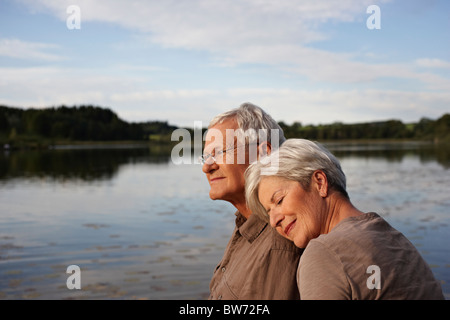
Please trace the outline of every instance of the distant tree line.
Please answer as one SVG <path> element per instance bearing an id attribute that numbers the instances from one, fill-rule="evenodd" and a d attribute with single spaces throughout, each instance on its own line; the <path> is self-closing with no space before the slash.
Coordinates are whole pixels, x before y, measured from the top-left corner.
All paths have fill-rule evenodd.
<path id="1" fill-rule="evenodd" d="M 78 106 L 70 107 L 64 106 L 41 109 L 25 109 L 0 106 L 0 135 L 6 136 L 8 139 L 13 140 L 17 137 L 38 138 L 62 140 L 83 141 L 106 141 L 129 140 L 146 140 L 152 135 L 165 135 L 170 134 L 176 127 L 170 125 L 166 122 L 156 121 L 137 123 L 129 123 L 119 118 L 116 113 L 109 109 L 89 105 L 87 106 Z"/>
<path id="2" fill-rule="evenodd" d="M 367 139 L 407 139 L 442 141 L 450 142 L 450 114 L 445 114 L 437 120 L 433 120 L 426 118 L 422 118 L 419 122 L 406 124 L 398 120 L 391 120 L 374 122 L 351 124 L 345 124 L 338 122 L 332 124 L 320 125 L 308 125 L 304 126 L 299 122 L 295 122 L 291 125 L 288 125 L 283 122 L 279 122 L 285 134 L 286 138 L 303 138 L 313 140 L 344 140 Z"/>
<path id="3" fill-rule="evenodd" d="M 167 121 L 153 121 L 134 123 L 130 123 L 120 119 L 116 113 L 109 109 L 88 105 L 69 107 L 63 106 L 40 109 L 31 108 L 25 109 L 0 106 L 0 143 L 13 143 L 18 140 L 89 141 L 108 141 L 129 140 L 170 142 L 171 133 L 178 127 L 169 125 Z M 422 118 L 419 122 L 405 124 L 398 120 L 392 120 L 353 124 L 336 123 L 321 125 L 302 125 L 299 121 L 289 125 L 283 122 L 279 122 L 287 138 L 295 137 L 316 140 L 371 139 L 411 139 L 441 141 L 450 142 L 450 114 L 445 114 L 436 120 Z"/>

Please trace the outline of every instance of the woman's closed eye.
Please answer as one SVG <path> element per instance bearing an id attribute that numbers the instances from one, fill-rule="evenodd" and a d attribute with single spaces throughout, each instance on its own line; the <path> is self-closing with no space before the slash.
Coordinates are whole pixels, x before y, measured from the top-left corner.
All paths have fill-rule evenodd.
<path id="1" fill-rule="evenodd" d="M 280 197 L 280 198 L 276 200 L 276 204 L 277 206 L 282 204 L 283 200 L 284 200 L 284 196 L 282 197 Z"/>

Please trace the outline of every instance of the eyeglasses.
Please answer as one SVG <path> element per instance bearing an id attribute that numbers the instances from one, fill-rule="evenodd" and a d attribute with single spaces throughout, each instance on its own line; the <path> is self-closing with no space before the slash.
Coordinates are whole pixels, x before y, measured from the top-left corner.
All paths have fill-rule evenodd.
<path id="1" fill-rule="evenodd" d="M 239 146 L 233 146 L 235 147 L 230 147 L 230 148 L 219 151 L 214 155 L 211 153 L 204 155 L 200 156 L 199 159 L 200 163 L 203 164 L 207 163 L 208 159 L 210 159 L 213 161 L 207 164 L 212 164 L 213 162 L 217 162 L 217 157 L 218 157 L 231 150 L 233 150 L 237 148 Z"/>

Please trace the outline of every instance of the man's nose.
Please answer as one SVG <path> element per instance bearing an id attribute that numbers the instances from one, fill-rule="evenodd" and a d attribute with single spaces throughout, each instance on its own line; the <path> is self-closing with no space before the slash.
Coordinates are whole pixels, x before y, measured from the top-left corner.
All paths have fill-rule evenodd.
<path id="1" fill-rule="evenodd" d="M 205 174 L 210 173 L 210 172 L 215 170 L 218 169 L 218 166 L 215 160 L 214 162 L 210 157 L 202 166 L 202 170 Z"/>

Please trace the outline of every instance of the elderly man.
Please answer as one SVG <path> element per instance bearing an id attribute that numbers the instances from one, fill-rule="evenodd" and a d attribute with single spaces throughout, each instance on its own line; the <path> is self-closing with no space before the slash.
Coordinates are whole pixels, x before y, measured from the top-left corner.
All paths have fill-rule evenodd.
<path id="1" fill-rule="evenodd" d="M 210 198 L 214 200 L 224 200 L 229 202 L 237 209 L 235 221 L 236 225 L 221 262 L 217 266 L 210 284 L 210 299 L 236 299 L 247 300 L 258 299 L 262 300 L 273 299 L 299 299 L 299 292 L 296 281 L 296 273 L 300 257 L 302 251 L 290 242 L 282 237 L 265 222 L 261 220 L 248 209 L 245 197 L 245 185 L 244 174 L 250 163 L 255 152 L 250 152 L 252 145 L 256 149 L 256 157 L 269 153 L 285 140 L 282 130 L 276 122 L 260 108 L 246 102 L 238 108 L 219 115 L 212 120 L 208 128 L 205 141 L 204 153 L 201 158 L 203 165 L 202 169 L 210 184 Z M 256 133 L 257 138 L 251 138 L 248 132 Z M 278 141 L 271 141 L 272 136 L 278 136 Z M 267 134 L 257 134 L 259 131 Z"/>

